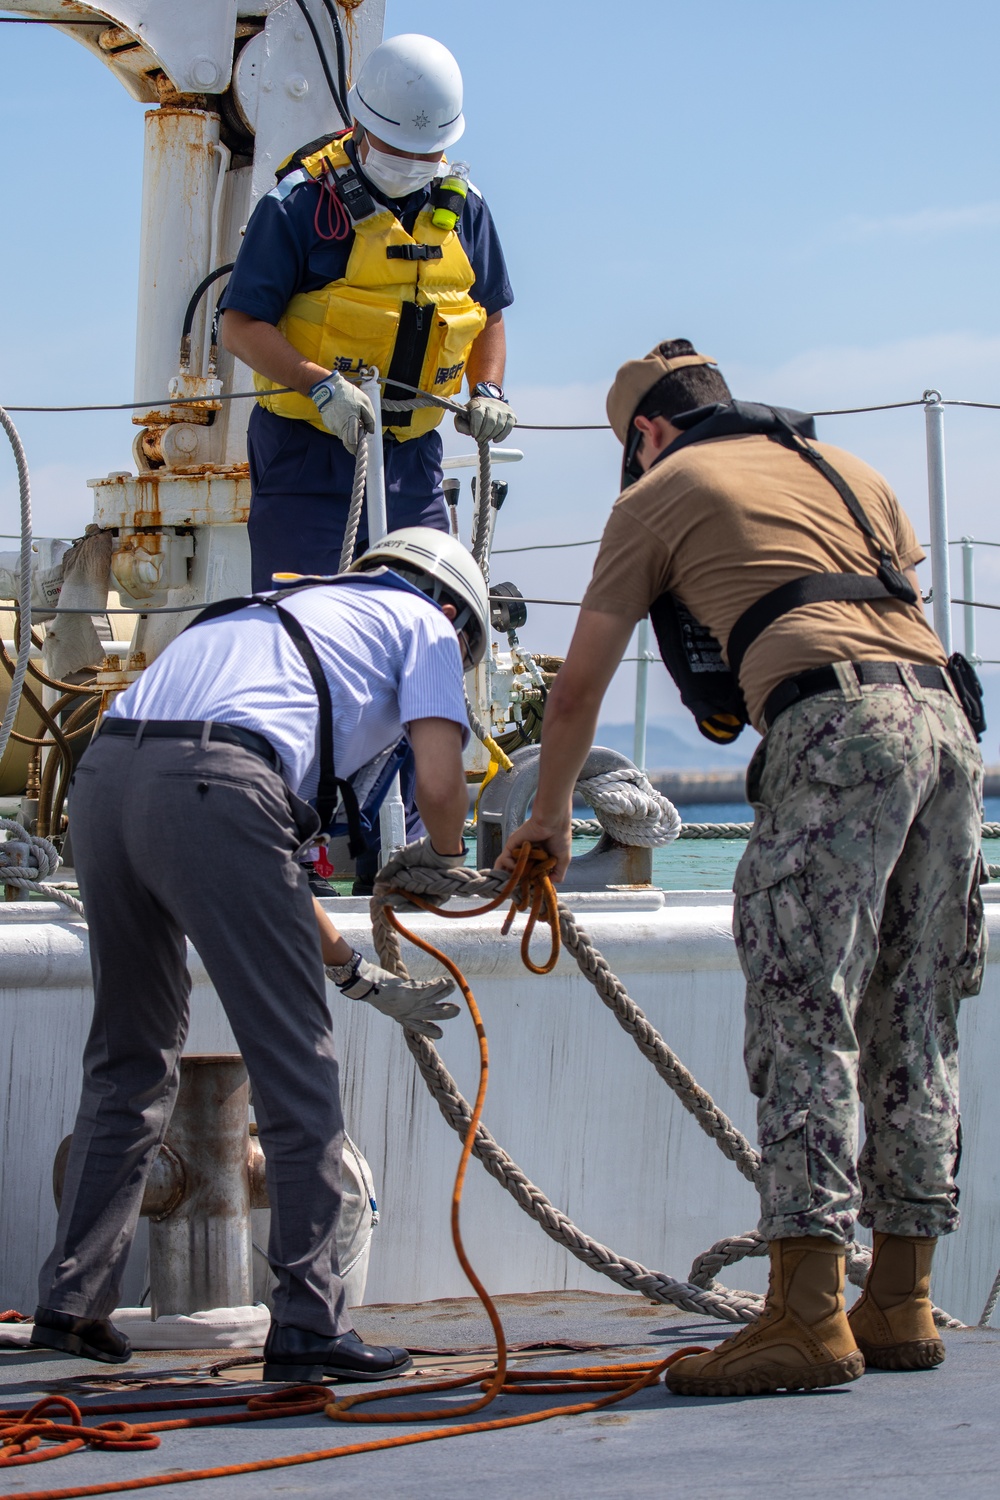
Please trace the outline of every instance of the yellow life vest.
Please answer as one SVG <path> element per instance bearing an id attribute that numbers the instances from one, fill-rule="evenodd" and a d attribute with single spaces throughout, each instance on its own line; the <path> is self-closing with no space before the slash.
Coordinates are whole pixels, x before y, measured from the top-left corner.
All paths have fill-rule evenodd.
<path id="1" fill-rule="evenodd" d="M 434 394 L 449 396 L 460 390 L 469 350 L 486 323 L 486 310 L 469 295 L 476 276 L 456 231 L 437 228 L 431 223 L 432 207 L 420 211 L 411 236 L 391 211 L 378 207 L 364 191 L 339 193 L 352 221 L 354 240 L 344 276 L 317 290 L 295 294 L 276 327 L 300 354 L 324 368 L 355 376 L 364 366 L 375 366 L 384 380 L 397 379 Z M 280 385 L 254 372 L 254 385 L 261 405 L 281 416 L 304 420 L 325 431 L 315 403 L 298 393 L 268 395 Z M 346 169 L 359 188 L 354 168 L 344 149 L 345 136 L 339 136 L 300 160 L 301 169 L 316 180 Z M 388 417 L 382 428 L 401 441 L 421 435 L 439 424 L 445 409 L 431 406 Z M 390 395 L 404 399 L 412 393 L 398 390 Z"/>

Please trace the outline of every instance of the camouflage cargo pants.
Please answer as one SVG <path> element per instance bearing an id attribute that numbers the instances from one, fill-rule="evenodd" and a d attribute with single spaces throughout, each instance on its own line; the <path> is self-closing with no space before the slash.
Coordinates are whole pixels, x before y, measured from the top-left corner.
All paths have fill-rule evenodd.
<path id="1" fill-rule="evenodd" d="M 761 1231 L 766 1238 L 811 1235 L 850 1239 L 855 1219 L 882 1232 L 930 1237 L 958 1227 L 956 1173 L 960 1153 L 957 1018 L 960 1000 L 981 988 L 986 937 L 979 891 L 982 761 L 962 711 L 948 692 L 916 684 L 861 687 L 844 672 L 844 689 L 808 699 L 781 714 L 754 756 L 747 778 L 756 824 L 735 878 L 734 933 L 747 982 L 745 1060 L 751 1089 L 759 1102 Z M 858 1100 L 864 1110 L 865 1140 L 857 1160 Z"/>

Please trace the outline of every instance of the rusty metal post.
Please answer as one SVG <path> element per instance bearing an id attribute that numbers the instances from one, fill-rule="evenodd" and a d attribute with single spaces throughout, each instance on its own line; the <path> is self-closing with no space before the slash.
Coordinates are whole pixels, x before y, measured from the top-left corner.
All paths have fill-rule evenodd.
<path id="1" fill-rule="evenodd" d="M 181 327 L 189 298 L 209 269 L 213 204 L 220 166 L 219 148 L 220 122 L 217 112 L 178 105 L 165 105 L 146 113 L 140 245 L 140 283 L 136 341 L 135 400 L 154 402 L 153 411 L 136 411 L 132 420 L 138 425 L 168 426 L 177 418 L 178 412 L 156 406 L 168 393 L 169 380 L 177 374 Z M 204 300 L 196 315 L 192 332 L 194 347 L 201 347 L 206 318 L 210 318 L 210 304 Z"/>
<path id="2" fill-rule="evenodd" d="M 152 1316 L 183 1314 L 219 1307 L 248 1305 L 252 1300 L 252 1251 L 250 1227 L 250 1185 L 248 1168 L 249 1086 L 245 1065 L 239 1055 L 192 1055 L 182 1057 L 180 1089 L 165 1144 L 183 1164 L 186 1181 L 184 1196 L 166 1218 L 152 1218 L 150 1225 L 150 1275 Z"/>

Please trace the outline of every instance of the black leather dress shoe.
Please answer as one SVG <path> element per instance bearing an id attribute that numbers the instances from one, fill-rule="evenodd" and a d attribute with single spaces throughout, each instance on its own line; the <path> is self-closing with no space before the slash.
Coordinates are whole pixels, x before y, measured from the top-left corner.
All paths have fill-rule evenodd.
<path id="1" fill-rule="evenodd" d="M 40 1307 L 34 1313 L 34 1327 L 30 1342 L 30 1346 L 57 1350 L 81 1357 L 114 1364 L 124 1363 L 131 1358 L 132 1350 L 129 1340 L 106 1319 L 87 1319 Z"/>
<path id="2" fill-rule="evenodd" d="M 406 1349 L 391 1346 L 383 1347 L 366 1345 L 353 1329 L 331 1339 L 306 1330 L 272 1324 L 265 1344 L 263 1380 L 319 1384 L 324 1378 L 345 1381 L 373 1381 L 389 1379 L 412 1367 L 412 1361 Z"/>

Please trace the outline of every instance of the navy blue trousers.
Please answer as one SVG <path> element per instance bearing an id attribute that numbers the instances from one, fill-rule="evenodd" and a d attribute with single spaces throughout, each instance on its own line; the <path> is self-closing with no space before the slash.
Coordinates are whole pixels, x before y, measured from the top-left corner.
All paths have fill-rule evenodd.
<path id="1" fill-rule="evenodd" d="M 255 404 L 248 427 L 248 451 L 252 496 L 248 527 L 252 562 L 252 590 L 269 590 L 273 572 L 334 574 L 338 569 L 353 484 L 355 461 L 339 440 L 304 421 L 280 417 Z M 419 524 L 447 532 L 448 522 L 442 487 L 442 444 L 439 432 L 435 430 L 401 444 L 386 438 L 384 446 L 388 530 Z M 367 547 L 367 516 L 362 511 L 355 556 Z"/>

